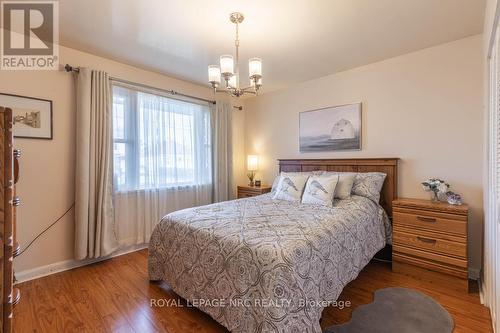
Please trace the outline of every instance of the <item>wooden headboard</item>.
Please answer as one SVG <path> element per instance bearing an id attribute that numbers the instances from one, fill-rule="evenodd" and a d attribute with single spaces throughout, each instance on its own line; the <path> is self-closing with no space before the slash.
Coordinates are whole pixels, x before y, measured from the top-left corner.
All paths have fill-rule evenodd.
<path id="1" fill-rule="evenodd" d="M 326 171 L 349 172 L 382 172 L 387 174 L 381 193 L 380 203 L 390 217 L 392 217 L 392 201 L 397 198 L 397 174 L 398 158 L 363 158 L 359 159 L 279 159 L 279 172 L 303 172 L 321 170 Z"/>

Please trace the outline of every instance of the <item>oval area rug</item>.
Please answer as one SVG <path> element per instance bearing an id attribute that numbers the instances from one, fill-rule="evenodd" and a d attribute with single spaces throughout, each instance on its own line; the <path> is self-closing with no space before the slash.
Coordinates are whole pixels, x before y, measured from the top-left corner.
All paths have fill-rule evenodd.
<path id="1" fill-rule="evenodd" d="M 420 292 L 411 289 L 403 288 L 388 288 L 375 291 L 374 300 L 372 303 L 360 306 L 353 311 L 351 320 L 344 324 L 332 326 L 323 331 L 325 333 L 439 333 L 451 333 L 454 327 L 454 323 L 450 314 L 438 303 L 432 298 Z"/>

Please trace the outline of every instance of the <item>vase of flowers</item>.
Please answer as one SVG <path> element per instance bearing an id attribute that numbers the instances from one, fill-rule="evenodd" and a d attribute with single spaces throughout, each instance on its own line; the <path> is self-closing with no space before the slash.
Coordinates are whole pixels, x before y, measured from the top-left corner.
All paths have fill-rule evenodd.
<path id="1" fill-rule="evenodd" d="M 450 185 L 448 184 L 443 180 L 436 178 L 431 178 L 421 183 L 424 190 L 424 191 L 431 192 L 431 201 L 440 201 L 440 197 L 441 197 L 445 196 L 449 189 Z"/>

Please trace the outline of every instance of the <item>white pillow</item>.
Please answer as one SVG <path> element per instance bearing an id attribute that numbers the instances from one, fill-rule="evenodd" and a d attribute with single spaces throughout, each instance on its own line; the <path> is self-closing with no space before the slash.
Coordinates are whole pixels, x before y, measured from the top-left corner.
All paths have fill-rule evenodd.
<path id="1" fill-rule="evenodd" d="M 339 179 L 336 187 L 335 192 L 334 198 L 339 199 L 346 199 L 350 198 L 352 189 L 356 178 L 356 173 L 345 172 L 341 172 L 325 171 L 322 175 L 338 175 Z"/>
<path id="2" fill-rule="evenodd" d="M 279 183 L 280 177 L 280 175 L 279 175 L 275 177 L 273 181 L 272 186 L 271 193 L 274 195 L 277 189 Z"/>
<path id="3" fill-rule="evenodd" d="M 281 173 L 286 173 L 290 175 L 305 175 L 309 176 L 314 175 L 319 175 L 324 173 L 326 171 L 306 171 L 304 172 L 283 172 Z M 274 178 L 272 185 L 271 193 L 274 195 L 275 191 L 276 192 L 279 182 L 281 174 L 280 174 Z"/>
<path id="4" fill-rule="evenodd" d="M 335 198 L 342 199 L 347 199 L 351 196 L 351 192 L 353 187 L 356 176 L 356 174 L 352 173 L 338 173 L 339 179 L 338 183 L 335 190 Z"/>
<path id="5" fill-rule="evenodd" d="M 272 199 L 284 200 L 289 201 L 295 201 L 300 202 L 303 190 L 304 190 L 305 184 L 309 176 L 305 174 L 297 174 L 281 172 L 280 179 L 276 191 Z"/>
<path id="6" fill-rule="evenodd" d="M 309 204 L 323 205 L 325 206 L 332 207 L 333 203 L 333 198 L 336 191 L 335 190 L 339 179 L 339 175 L 330 175 L 314 175 L 309 177 L 306 184 L 304 192 L 302 196 L 302 203 Z"/>

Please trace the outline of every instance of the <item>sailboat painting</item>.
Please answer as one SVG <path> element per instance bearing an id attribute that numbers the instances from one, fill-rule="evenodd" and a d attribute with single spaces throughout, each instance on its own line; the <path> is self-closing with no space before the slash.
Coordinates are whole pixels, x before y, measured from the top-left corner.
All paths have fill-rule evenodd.
<path id="1" fill-rule="evenodd" d="M 361 121 L 362 107 L 361 103 L 351 104 L 325 108 L 309 111 L 301 112 L 299 116 L 299 144 L 300 152 L 340 151 L 345 150 L 361 150 Z"/>

